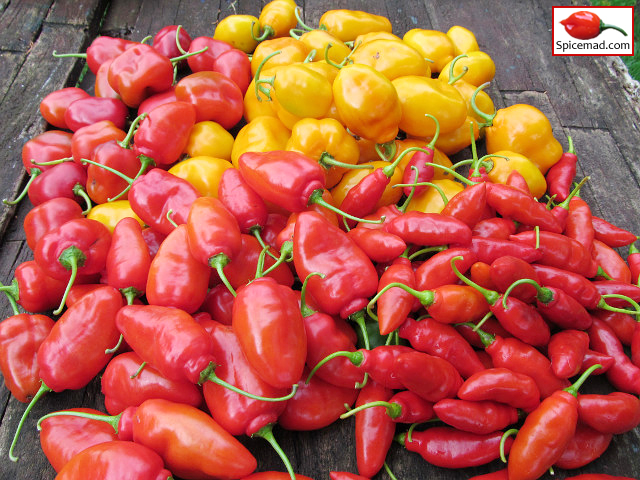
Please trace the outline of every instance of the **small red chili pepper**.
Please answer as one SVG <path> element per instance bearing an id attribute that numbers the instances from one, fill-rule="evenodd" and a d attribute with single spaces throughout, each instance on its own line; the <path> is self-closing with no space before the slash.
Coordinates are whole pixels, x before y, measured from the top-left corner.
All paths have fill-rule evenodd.
<path id="1" fill-rule="evenodd" d="M 613 434 L 602 433 L 584 424 L 579 421 L 574 434 L 562 454 L 555 462 L 553 466 L 564 469 L 576 469 L 585 466 L 600 457 L 606 450 L 609 446 L 613 438 Z"/>
<path id="2" fill-rule="evenodd" d="M 547 349 L 547 354 L 551 362 L 552 369 L 555 375 L 561 378 L 569 378 L 574 376 L 579 373 L 582 367 L 585 356 L 589 346 L 589 337 L 587 333 L 581 330 L 567 329 L 553 334 L 549 342 Z"/>
<path id="3" fill-rule="evenodd" d="M 402 444 L 410 451 L 418 453 L 430 464 L 445 468 L 468 468 L 487 464 L 500 457 L 500 446 L 502 434 L 500 431 L 481 435 L 463 431 L 447 426 L 433 427 L 423 431 L 415 431 L 410 434 L 405 433 L 399 434 L 396 438 L 397 442 Z M 504 445 L 504 451 L 510 451 L 513 440 L 508 438 Z"/>
<path id="4" fill-rule="evenodd" d="M 573 37 L 578 39 L 585 40 L 591 39 L 597 37 L 604 29 L 615 29 L 627 37 L 627 33 L 618 26 L 606 24 L 594 13 L 590 11 L 582 10 L 572 14 L 565 19 L 558 22 L 563 25 L 568 34 Z"/>
<path id="5" fill-rule="evenodd" d="M 631 302 L 636 302 L 640 301 L 640 287 L 627 282 L 622 282 L 615 280 L 594 280 L 592 283 L 601 296 L 599 304 L 599 308 L 606 308 L 607 306 L 622 308 L 628 307 Z"/>
<path id="6" fill-rule="evenodd" d="M 398 236 L 408 243 L 416 245 L 431 246 L 450 244 L 454 244 L 460 246 L 468 246 L 471 242 L 471 230 L 468 225 L 454 217 L 433 213 L 428 213 L 416 211 L 411 211 L 386 222 L 385 226 L 385 230 Z"/>
<path id="7" fill-rule="evenodd" d="M 590 250 L 595 236 L 595 231 L 593 227 L 591 208 L 588 203 L 579 197 L 575 196 L 569 201 L 569 209 L 563 233 L 568 237 L 577 241 L 587 249 Z"/>
<path id="8" fill-rule="evenodd" d="M 598 279 L 615 280 L 624 283 L 631 283 L 631 272 L 626 262 L 617 251 L 603 242 L 595 238 L 592 245 L 592 255 L 595 261 L 603 273 L 597 276 Z"/>
<path id="9" fill-rule="evenodd" d="M 212 70 L 223 75 L 233 81 L 243 95 L 247 92 L 249 86 L 253 78 L 251 71 L 251 61 L 246 53 L 236 48 L 233 48 L 218 55 L 214 61 Z"/>
<path id="10" fill-rule="evenodd" d="M 76 100 L 69 105 L 65 112 L 64 117 L 67 128 L 74 132 L 83 127 L 89 126 L 100 121 L 106 120 L 111 121 L 117 128 L 124 129 L 129 111 L 127 106 L 119 99 L 114 98 L 94 97 L 88 96 Z"/>
<path id="11" fill-rule="evenodd" d="M 104 120 L 81 128 L 74 132 L 71 145 L 72 157 L 76 163 L 81 164 L 84 159 L 92 159 L 97 146 L 110 140 L 123 141 L 126 137 L 127 133 L 108 120 Z"/>
<path id="12" fill-rule="evenodd" d="M 267 206 L 260 196 L 245 182 L 239 170 L 234 168 L 229 168 L 222 173 L 218 188 L 218 198 L 224 205 L 235 217 L 242 233 L 246 234 L 259 235 L 261 231 L 266 225 L 268 214 Z"/>
<path id="13" fill-rule="evenodd" d="M 514 169 L 509 174 L 506 180 L 505 185 L 516 188 L 526 194 L 531 195 L 531 191 L 530 190 L 527 182 L 525 178 L 519 171 Z"/>
<path id="14" fill-rule="evenodd" d="M 629 251 L 626 260 L 631 273 L 631 283 L 638 285 L 640 282 L 640 250 L 632 243 L 629 247 Z"/>
<path id="15" fill-rule="evenodd" d="M 518 258 L 528 263 L 532 263 L 539 260 L 543 254 L 539 250 L 532 246 L 512 241 L 508 239 L 481 237 L 472 237 L 470 249 L 475 253 L 478 260 L 490 264 L 502 257 L 508 256 Z"/>
<path id="16" fill-rule="evenodd" d="M 479 475 L 471 477 L 467 480 L 508 480 L 508 473 L 506 468 L 497 471 Z"/>
<path id="17" fill-rule="evenodd" d="M 635 395 L 622 392 L 614 392 L 607 394 L 582 394 L 578 396 L 578 411 L 580 421 L 585 423 L 599 432 L 610 434 L 621 434 L 632 430 L 640 424 L 640 399 Z"/>
<path id="18" fill-rule="evenodd" d="M 199 37 L 193 38 L 187 50 L 190 52 L 202 51 L 206 46 L 206 50 L 196 55 L 192 55 L 187 58 L 187 62 L 190 70 L 194 73 L 200 71 L 209 71 L 213 69 L 215 59 L 224 52 L 233 48 L 229 43 L 206 36 L 201 36 Z"/>
<path id="19" fill-rule="evenodd" d="M 158 454 L 151 449 L 143 445 L 129 441 L 115 440 L 117 441 L 104 442 L 90 447 L 80 452 L 68 461 L 59 473 L 56 478 L 60 480 L 114 480 L 128 478 L 155 480 L 166 480 L 173 478 L 170 471 L 164 468 L 164 461 Z"/>
<path id="20" fill-rule="evenodd" d="M 401 288 L 387 288 L 388 285 L 395 283 L 403 284 L 410 288 L 415 287 L 415 278 L 413 269 L 410 260 L 406 257 L 398 257 L 384 272 L 381 276 L 378 286 L 376 315 L 378 320 L 380 335 L 387 335 L 398 328 L 406 319 L 411 311 L 414 304 L 414 296 L 409 292 Z M 372 232 L 377 232 L 379 230 L 361 229 L 361 231 Z M 384 289 L 387 289 L 382 293 L 380 292 Z"/>
<path id="21" fill-rule="evenodd" d="M 456 266 L 459 272 L 464 273 L 478 260 L 476 255 L 471 249 L 454 247 L 436 253 L 424 262 L 415 270 L 416 280 L 416 289 L 421 290 L 429 290 L 444 285 L 457 283 L 458 279 L 451 265 L 451 259 L 455 257 L 464 257 L 456 262 Z"/>
<path id="22" fill-rule="evenodd" d="M 379 263 L 387 263 L 395 260 L 406 250 L 407 246 L 405 242 L 398 236 L 380 229 L 371 229 L 358 226 L 349 230 L 347 234 L 367 255 L 373 261 Z"/>
<path id="23" fill-rule="evenodd" d="M 91 202 L 86 193 L 86 188 L 87 176 L 85 168 L 73 162 L 63 162 L 37 176 L 29 186 L 27 192 L 29 199 L 35 207 L 51 199 L 63 197 L 68 198 L 82 204 L 86 204 L 87 208 L 82 212 L 86 214 L 91 207 Z M 4 202 L 7 203 L 14 203 L 20 201 L 19 197 L 12 202 Z"/>
<path id="24" fill-rule="evenodd" d="M 20 263 L 15 269 L 14 274 L 14 279 L 10 286 L 0 286 L 0 291 L 4 291 L 7 295 L 10 302 L 15 302 L 24 308 L 27 312 L 46 312 L 54 309 L 59 306 L 66 288 L 67 282 L 50 277 L 44 271 L 33 259 Z"/>
<path id="25" fill-rule="evenodd" d="M 433 408 L 437 418 L 450 426 L 460 430 L 480 435 L 487 434 L 500 430 L 518 421 L 518 412 L 517 408 L 501 403 L 493 401 L 473 401 L 450 398 L 446 398 L 439 401 L 434 404 Z"/>
<path id="26" fill-rule="evenodd" d="M 94 154 L 91 159 L 94 163 L 88 165 L 87 172 L 87 193 L 94 202 L 100 204 L 119 199 L 127 200 L 129 183 L 110 169 L 115 170 L 127 176 L 134 177 L 144 170 L 148 164 L 146 160 L 143 165 L 131 148 L 124 147 L 121 143 L 111 140 L 101 144 L 94 150 Z M 101 166 L 110 167 L 108 169 Z"/>
<path id="27" fill-rule="evenodd" d="M 517 257 L 506 255 L 495 259 L 490 265 L 490 277 L 497 290 L 504 293 L 515 281 L 526 278 L 538 282 L 538 277 L 534 268 L 531 264 Z M 525 283 L 512 289 L 510 294 L 526 303 L 530 303 L 535 300 L 537 292 L 534 286 Z"/>
<path id="28" fill-rule="evenodd" d="M 41 114 L 46 121 L 51 125 L 59 129 L 72 130 L 67 124 L 65 118 L 65 113 L 69 106 L 76 100 L 91 97 L 88 93 L 82 89 L 77 87 L 66 87 L 54 91 L 46 95 L 40 103 L 39 108 Z"/>
<path id="29" fill-rule="evenodd" d="M 592 366 L 596 364 L 600 364 L 601 368 L 593 372 L 592 375 L 600 375 L 605 373 L 615 362 L 614 357 L 589 349 L 588 349 L 584 357 L 583 362 L 580 373 L 582 373 Z"/>
<path id="30" fill-rule="evenodd" d="M 200 309 L 203 312 L 209 313 L 214 320 L 225 325 L 231 325 L 232 317 L 232 312 L 233 302 L 235 298 L 228 288 L 223 284 L 219 284 L 211 288 L 210 288 Z"/>
<path id="31" fill-rule="evenodd" d="M 139 405 L 150 398 L 160 398 L 199 407 L 203 402 L 202 392 L 197 386 L 186 380 L 174 380 L 166 378 L 156 369 L 152 366 L 144 363 L 136 353 L 130 351 L 118 355 L 111 360 L 105 369 L 101 377 L 101 390 L 104 395 L 105 409 L 112 415 L 119 414 L 129 407 Z"/>
<path id="32" fill-rule="evenodd" d="M 486 206 L 487 184 L 483 182 L 471 186 L 468 186 L 450 199 L 442 210 L 441 214 L 453 217 L 465 223 L 472 230 L 481 218 Z"/>
<path id="33" fill-rule="evenodd" d="M 56 160 L 68 159 L 72 156 L 71 149 L 71 144 L 73 135 L 69 132 L 58 130 L 48 130 L 31 138 L 23 145 L 21 153 L 22 162 L 27 172 L 33 176 L 39 174 L 31 171 L 34 167 L 41 172 L 53 167 Z M 33 160 L 44 164 L 37 167 L 32 164 Z"/>
<path id="34" fill-rule="evenodd" d="M 469 276 L 472 281 L 477 284 L 484 288 L 494 290 L 498 290 L 498 288 L 491 278 L 491 265 L 480 261 L 478 261 L 473 264 L 469 270 Z"/>
<path id="35" fill-rule="evenodd" d="M 556 267 L 538 264 L 533 264 L 532 266 L 536 273 L 541 284 L 545 286 L 561 289 L 578 301 L 583 306 L 588 309 L 595 309 L 600 301 L 601 295 L 591 281 L 583 275 L 566 270 L 561 267 Z"/>
<path id="36" fill-rule="evenodd" d="M 638 236 L 601 218 L 596 216 L 592 216 L 592 222 L 595 238 L 612 248 L 616 248 L 626 246 L 631 244 L 638 239 Z"/>
<path id="37" fill-rule="evenodd" d="M 462 377 L 450 362 L 442 358 L 418 351 L 412 351 L 399 354 L 394 361 L 393 371 L 402 385 L 407 389 L 417 394 L 426 400 L 434 403 L 446 398 L 453 398 L 463 382 Z"/>
<path id="38" fill-rule="evenodd" d="M 185 53 L 185 49 L 189 51 L 192 39 L 188 32 L 182 26 L 174 25 L 166 25 L 159 30 L 153 37 L 151 44 L 159 53 L 169 58 L 177 57 Z M 186 59 L 178 63 L 179 68 L 187 65 Z"/>
<path id="39" fill-rule="evenodd" d="M 568 135 L 568 150 L 562 154 L 558 162 L 550 168 L 545 176 L 547 183 L 549 195 L 559 202 L 565 201 L 571 191 L 571 185 L 575 176 L 576 172 L 578 158 L 575 152 L 572 138 Z"/>
<path id="40" fill-rule="evenodd" d="M 347 472 L 330 471 L 329 474 L 331 480 L 369 480 L 368 478 L 363 476 Z"/>
<path id="41" fill-rule="evenodd" d="M 516 233 L 516 224 L 511 220 L 500 217 L 494 217 L 492 218 L 484 219 L 477 222 L 472 229 L 472 233 L 473 237 L 495 238 L 499 238 L 504 240 L 508 240 L 509 236 Z"/>
<path id="42" fill-rule="evenodd" d="M 146 113 L 150 113 L 154 109 L 159 106 L 165 104 L 178 101 L 175 94 L 175 85 L 169 89 L 159 93 L 156 93 L 148 97 L 138 106 L 137 111 L 138 117 Z"/>
<path id="43" fill-rule="evenodd" d="M 85 449 L 97 444 L 118 440 L 118 436 L 110 425 L 102 421 L 70 415 L 61 415 L 44 419 L 38 426 L 40 430 L 40 442 L 43 452 L 56 472 L 60 471 L 69 460 Z M 104 415 L 101 411 L 89 408 L 76 408 L 68 411 L 86 413 L 97 415 Z"/>

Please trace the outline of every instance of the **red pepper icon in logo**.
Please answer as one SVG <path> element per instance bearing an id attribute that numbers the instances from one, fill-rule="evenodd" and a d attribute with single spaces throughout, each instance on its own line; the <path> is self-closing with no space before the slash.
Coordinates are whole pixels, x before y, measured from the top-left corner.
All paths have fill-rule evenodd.
<path id="1" fill-rule="evenodd" d="M 612 25 L 606 24 L 595 14 L 589 11 L 579 11 L 574 13 L 564 20 L 560 21 L 569 35 L 575 38 L 585 40 L 595 38 L 605 29 L 614 29 L 620 32 L 627 37 L 627 33 L 619 27 Z"/>

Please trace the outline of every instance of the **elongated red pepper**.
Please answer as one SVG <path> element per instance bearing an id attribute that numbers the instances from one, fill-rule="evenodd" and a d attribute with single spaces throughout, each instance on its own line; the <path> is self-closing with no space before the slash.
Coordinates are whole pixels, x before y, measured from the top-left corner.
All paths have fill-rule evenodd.
<path id="1" fill-rule="evenodd" d="M 576 172 L 578 158 L 575 152 L 572 138 L 568 135 L 568 147 L 567 151 L 563 153 L 558 162 L 550 168 L 545 176 L 547 183 L 549 195 L 559 202 L 565 201 L 571 191 L 571 185 L 575 176 Z"/>
<path id="2" fill-rule="evenodd" d="M 73 162 L 63 162 L 45 171 L 34 179 L 28 187 L 28 198 L 35 207 L 49 200 L 60 197 L 65 197 L 73 200 L 81 204 L 85 204 L 90 206 L 90 200 L 87 199 L 86 188 L 87 176 L 86 169 L 80 165 Z"/>
<path id="3" fill-rule="evenodd" d="M 500 217 L 494 217 L 492 218 L 484 219 L 477 222 L 472 229 L 472 233 L 473 237 L 495 238 L 499 238 L 504 240 L 508 240 L 509 236 L 516 233 L 516 227 L 514 221 Z"/>
<path id="4" fill-rule="evenodd" d="M 392 262 L 406 250 L 407 246 L 405 242 L 398 236 L 380 229 L 363 228 L 359 226 L 351 229 L 347 232 L 349 237 L 363 250 L 372 261 L 380 263 Z"/>
<path id="5" fill-rule="evenodd" d="M 416 280 L 416 288 L 419 290 L 429 290 L 439 286 L 456 283 L 458 279 L 451 266 L 451 259 L 459 256 L 464 257 L 456 262 L 456 266 L 461 273 L 465 273 L 478 260 L 476 255 L 471 249 L 455 247 L 444 250 L 433 255 L 425 261 L 415 270 Z"/>
<path id="6" fill-rule="evenodd" d="M 583 422 L 601 433 L 614 434 L 621 434 L 632 430 L 640 424 L 640 399 L 635 395 L 623 392 L 614 392 L 607 394 L 582 394 L 578 396 L 578 412 L 580 421 Z"/>
<path id="7" fill-rule="evenodd" d="M 594 284 L 583 275 L 563 269 L 565 268 L 538 264 L 532 265 L 541 284 L 548 287 L 552 287 L 562 289 L 576 300 L 587 309 L 596 309 L 601 296 Z"/>
<path id="8" fill-rule="evenodd" d="M 500 430 L 518 421 L 518 410 L 514 407 L 501 403 L 493 401 L 472 401 L 450 398 L 439 400 L 433 407 L 436 417 L 448 425 L 460 430 L 480 435 L 487 434 Z"/>
<path id="9" fill-rule="evenodd" d="M 411 311 L 414 304 L 414 297 L 408 292 L 403 289 L 397 288 L 391 288 L 381 294 L 377 301 L 377 309 L 376 313 L 378 320 L 380 335 L 387 335 L 398 328 L 404 322 Z M 378 287 L 378 293 L 388 285 L 392 283 L 400 283 L 412 288 L 415 286 L 415 275 L 410 260 L 406 257 L 399 257 L 385 271 L 381 276 Z M 378 230 L 370 230 L 375 233 Z"/>
<path id="10" fill-rule="evenodd" d="M 101 144 L 111 140 L 122 141 L 126 138 L 127 133 L 108 120 L 104 120 L 81 128 L 74 132 L 72 139 L 71 146 L 72 155 L 75 162 L 80 164 L 85 159 L 89 159 L 93 158 L 95 150 Z"/>
<path id="11" fill-rule="evenodd" d="M 239 170 L 233 168 L 229 168 L 222 174 L 218 188 L 218 198 L 224 205 L 235 217 L 242 233 L 248 234 L 259 235 L 261 230 L 265 227 L 268 215 L 268 211 L 265 203 L 262 199 L 244 180 Z"/>
<path id="12" fill-rule="evenodd" d="M 468 225 L 454 217 L 440 214 L 415 211 L 410 211 L 401 216 L 395 218 L 385 223 L 385 230 L 398 236 L 406 242 L 410 244 L 426 246 L 430 246 L 454 244 L 461 247 L 468 246 L 471 242 L 471 230 Z"/>
<path id="13" fill-rule="evenodd" d="M 612 279 L 624 283 L 631 283 L 631 272 L 629 267 L 625 261 L 616 250 L 606 244 L 595 238 L 592 245 L 592 255 L 599 268 L 605 272 L 597 277 L 598 278 L 603 276 L 608 280 Z"/>
<path id="14" fill-rule="evenodd" d="M 451 363 L 442 358 L 416 351 L 399 354 L 394 361 L 393 370 L 399 381 L 405 388 L 417 394 L 426 400 L 434 403 L 445 398 L 453 398 L 463 382 L 462 377 Z"/>
<path id="15" fill-rule="evenodd" d="M 386 408 L 387 414 L 395 423 L 405 423 L 409 424 L 426 422 L 434 417 L 433 402 L 427 401 L 419 395 L 409 390 L 402 390 L 395 394 L 387 401 L 375 401 L 363 404 L 350 410 L 339 417 L 343 419 L 356 414 L 359 411 L 368 408 L 381 406 Z"/>
<path id="16" fill-rule="evenodd" d="M 638 302 L 640 299 L 640 287 L 626 282 L 622 282 L 615 280 L 594 280 L 592 283 L 601 296 L 600 302 L 604 302 L 608 305 L 621 308 L 629 307 L 631 302 Z M 605 307 L 601 303 L 600 307 Z"/>
<path id="17" fill-rule="evenodd" d="M 486 207 L 487 185 L 485 181 L 471 186 L 468 186 L 449 200 L 441 212 L 441 214 L 454 217 L 463 222 L 473 229 L 481 218 L 482 214 Z"/>
<path id="18" fill-rule="evenodd" d="M 497 290 L 504 293 L 515 281 L 526 278 L 538 282 L 538 277 L 534 268 L 531 264 L 517 257 L 506 255 L 498 258 L 491 263 L 490 268 L 490 277 Z M 530 303 L 535 300 L 537 292 L 534 286 L 524 283 L 511 290 L 510 294 L 527 303 Z"/>
<path id="19" fill-rule="evenodd" d="M 575 196 L 569 201 L 569 210 L 563 234 L 577 241 L 590 251 L 595 233 L 593 226 L 591 209 L 588 203 L 579 197 Z"/>
<path id="20" fill-rule="evenodd" d="M 610 247 L 615 248 L 631 245 L 638 237 L 638 236 L 627 230 L 611 223 L 597 216 L 592 216 L 592 222 L 595 238 L 604 243 Z"/>
<path id="21" fill-rule="evenodd" d="M 576 469 L 585 466 L 600 457 L 606 450 L 609 446 L 613 438 L 613 434 L 602 433 L 579 421 L 577 425 L 573 436 L 564 450 L 561 456 L 555 461 L 554 466 L 564 469 Z"/>
<path id="22" fill-rule="evenodd" d="M 475 253 L 478 260 L 490 264 L 502 257 L 509 256 L 518 258 L 528 263 L 534 262 L 540 259 L 542 255 L 541 251 L 532 246 L 500 238 L 478 237 L 473 236 L 471 242 L 471 250 Z"/>
<path id="23" fill-rule="evenodd" d="M 569 378 L 574 376 L 580 372 L 583 362 L 589 346 L 589 337 L 587 333 L 581 330 L 567 329 L 553 334 L 549 342 L 547 350 L 547 354 L 551 361 L 553 373 L 560 378 Z"/>

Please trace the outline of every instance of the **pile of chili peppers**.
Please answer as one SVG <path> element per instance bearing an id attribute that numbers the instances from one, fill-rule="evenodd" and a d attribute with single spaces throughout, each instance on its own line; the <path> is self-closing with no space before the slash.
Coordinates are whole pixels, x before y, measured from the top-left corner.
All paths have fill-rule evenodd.
<path id="1" fill-rule="evenodd" d="M 41 101 L 41 113 L 51 128 L 25 143 L 22 158 L 31 178 L 26 191 L 34 207 L 24 219 L 24 232 L 34 257 L 17 267 L 13 284 L 2 287 L 16 314 L 0 323 L 0 369 L 9 391 L 29 409 L 44 395 L 83 387 L 100 375 L 106 413 L 82 407 L 52 413 L 39 420 L 42 449 L 61 479 L 90 478 L 113 479 L 308 479 L 294 470 L 272 432 L 273 426 L 310 432 L 354 415 L 357 474 L 326 469 L 333 480 L 372 478 L 383 471 L 396 478 L 385 460 L 394 440 L 437 467 L 458 468 L 506 464 L 474 479 L 536 480 L 552 469 L 579 469 L 600 456 L 616 436 L 640 424 L 640 253 L 634 246 L 636 235 L 595 216 L 578 192 L 588 179 L 576 179 L 577 156 L 570 139 L 565 153 L 543 112 L 523 103 L 496 110 L 485 89 L 496 68 L 471 31 L 456 25 L 447 32 L 415 28 L 398 38 L 386 18 L 359 11 L 327 10 L 316 29 L 305 25 L 293 0 L 273 0 L 256 16 L 230 15 L 218 23 L 213 36 L 192 37 L 180 26 L 168 26 L 141 43 L 102 35 L 82 54 L 96 78 L 94 96 L 74 86 L 52 92 Z M 256 472 L 258 459 L 237 439 L 243 436 L 264 437 L 284 462 L 282 472 Z M 603 374 L 611 382 L 612 393 L 584 394 L 577 390 L 589 375 Z M 473 158 L 452 163 L 447 157 L 468 148 Z M 595 473 L 571 477 L 577 479 L 624 478 Z M 21 447 L 17 431 L 10 454 L 17 461 Z M 479 158 L 475 141 L 482 139 L 488 154 Z"/>

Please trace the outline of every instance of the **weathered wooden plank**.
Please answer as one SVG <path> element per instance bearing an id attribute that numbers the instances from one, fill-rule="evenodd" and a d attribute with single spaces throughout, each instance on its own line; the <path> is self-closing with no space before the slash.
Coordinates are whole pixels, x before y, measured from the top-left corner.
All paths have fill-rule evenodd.
<path id="1" fill-rule="evenodd" d="M 109 2 L 106 0 L 56 0 L 45 19 L 46 22 L 72 25 L 86 27 L 97 27 Z"/>
<path id="2" fill-rule="evenodd" d="M 12 51 L 25 52 L 29 49 L 39 33 L 45 16 L 53 1 L 26 0 L 18 2 L 9 2 L 4 10 L 0 19 L 0 49 L 4 51 Z"/>
<path id="3" fill-rule="evenodd" d="M 0 51 L 0 70 L 4 73 L 0 79 L 0 99 L 2 99 L 6 94 L 19 71 L 21 65 L 24 60 L 25 54 L 22 52 L 16 52 Z"/>

